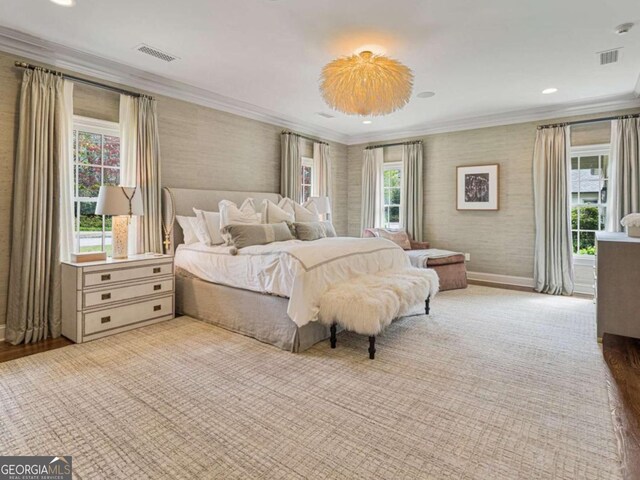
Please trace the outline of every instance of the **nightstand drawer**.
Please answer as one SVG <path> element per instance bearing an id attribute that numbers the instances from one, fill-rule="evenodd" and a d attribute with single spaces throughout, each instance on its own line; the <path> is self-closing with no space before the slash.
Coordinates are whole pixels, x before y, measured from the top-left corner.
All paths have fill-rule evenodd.
<path id="1" fill-rule="evenodd" d="M 169 293 L 173 291 L 173 279 L 162 279 L 154 282 L 123 287 L 115 287 L 93 292 L 84 292 L 84 308 L 89 308 L 112 303 L 156 294 Z"/>
<path id="2" fill-rule="evenodd" d="M 173 295 L 134 304 L 118 307 L 113 307 L 105 310 L 84 314 L 84 335 L 89 335 L 121 327 L 172 314 L 173 312 Z"/>
<path id="3" fill-rule="evenodd" d="M 84 275 L 84 286 L 88 287 L 100 285 L 106 285 L 135 279 L 159 277 L 165 275 L 169 275 L 173 273 L 173 267 L 172 263 L 163 263 L 146 266 L 126 268 L 121 268 L 110 270 L 103 270 L 95 272 L 86 272 Z"/>

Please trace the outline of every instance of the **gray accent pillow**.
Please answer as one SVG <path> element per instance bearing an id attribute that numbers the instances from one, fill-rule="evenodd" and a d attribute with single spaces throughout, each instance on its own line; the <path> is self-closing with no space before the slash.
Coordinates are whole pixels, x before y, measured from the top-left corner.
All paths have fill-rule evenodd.
<path id="1" fill-rule="evenodd" d="M 329 221 L 321 221 L 319 222 L 295 222 L 293 225 L 297 239 L 307 241 L 317 240 L 318 239 L 332 237 L 337 237 L 333 224 Z"/>
<path id="2" fill-rule="evenodd" d="M 224 232 L 230 237 L 230 244 L 238 248 L 242 248 L 254 245 L 263 245 L 279 241 L 293 240 L 294 238 L 287 224 L 283 222 L 272 224 L 234 224 L 228 225 L 224 228 Z"/>

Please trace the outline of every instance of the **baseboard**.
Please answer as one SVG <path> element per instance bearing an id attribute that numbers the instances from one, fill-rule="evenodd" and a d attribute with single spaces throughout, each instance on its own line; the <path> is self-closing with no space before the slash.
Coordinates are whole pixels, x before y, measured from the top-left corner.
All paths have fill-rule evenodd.
<path id="1" fill-rule="evenodd" d="M 0 325 L 0 341 L 4 341 L 5 337 L 5 325 Z"/>
<path id="2" fill-rule="evenodd" d="M 481 282 L 489 284 L 511 286 L 529 288 L 533 289 L 534 285 L 534 282 L 532 278 L 513 276 L 494 274 L 479 272 L 467 272 L 467 280 Z M 592 285 L 584 284 L 576 284 L 574 287 L 574 293 L 580 295 L 589 296 L 593 296 L 594 292 Z"/>
<path id="3" fill-rule="evenodd" d="M 484 282 L 499 285 L 505 285 L 534 288 L 534 283 L 532 278 L 487 273 L 479 272 L 472 272 L 470 271 L 466 273 L 469 280 Z"/>

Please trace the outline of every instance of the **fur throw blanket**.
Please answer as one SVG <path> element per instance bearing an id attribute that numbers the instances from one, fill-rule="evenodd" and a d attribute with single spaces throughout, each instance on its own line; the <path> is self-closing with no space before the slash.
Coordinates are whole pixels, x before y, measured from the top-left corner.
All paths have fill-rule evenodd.
<path id="1" fill-rule="evenodd" d="M 417 305 L 423 304 L 428 297 L 433 298 L 438 291 L 439 279 L 435 270 L 419 268 L 410 268 L 397 271 L 389 271 L 353 278 L 346 282 L 334 285 L 320 298 L 319 321 L 326 325 L 337 323 L 347 330 L 370 336 L 377 335 L 396 318 L 406 315 Z"/>

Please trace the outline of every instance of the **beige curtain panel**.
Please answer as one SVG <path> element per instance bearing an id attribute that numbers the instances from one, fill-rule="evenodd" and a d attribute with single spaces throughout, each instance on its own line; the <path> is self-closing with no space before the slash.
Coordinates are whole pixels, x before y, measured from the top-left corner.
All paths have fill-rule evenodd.
<path id="1" fill-rule="evenodd" d="M 383 148 L 365 149 L 363 155 L 361 209 L 361 237 L 367 228 L 376 228 L 381 226 L 381 219 L 382 215 L 380 202 L 380 198 L 382 193 L 383 171 Z"/>
<path id="2" fill-rule="evenodd" d="M 570 217 L 570 164 L 567 150 L 569 134 L 568 126 L 538 129 L 535 143 L 533 163 L 535 218 L 536 235 L 535 240 L 535 252 L 534 275 L 535 291 L 557 295 L 572 295 L 574 288 L 574 278 L 572 244 Z"/>
<path id="3" fill-rule="evenodd" d="M 146 252 L 163 253 L 162 233 L 161 193 L 160 182 L 160 151 L 157 116 L 157 100 L 146 97 L 141 97 L 136 99 L 138 103 L 138 123 L 137 128 L 138 134 L 136 142 L 137 148 L 137 179 L 143 202 L 144 215 L 138 219 L 139 227 L 139 251 Z"/>
<path id="4" fill-rule="evenodd" d="M 623 229 L 620 222 L 627 214 L 640 212 L 640 118 L 624 118 L 612 121 L 612 131 L 611 142 L 612 148 L 609 192 L 607 230 L 620 233 Z"/>
<path id="5" fill-rule="evenodd" d="M 314 142 L 313 147 L 314 173 L 314 181 L 313 196 L 326 196 L 333 200 L 333 194 L 332 187 L 333 183 L 332 176 L 332 164 L 329 145 L 322 143 Z"/>
<path id="6" fill-rule="evenodd" d="M 300 154 L 299 136 L 287 133 L 281 134 L 281 196 L 292 199 L 299 203 L 302 199 L 301 176 L 302 161 Z"/>
<path id="7" fill-rule="evenodd" d="M 129 95 L 120 94 L 119 110 L 120 150 L 120 185 L 127 187 L 138 187 L 137 176 L 137 154 L 138 150 L 137 146 L 138 130 L 139 104 L 138 99 Z M 134 254 L 139 253 L 143 253 L 143 242 L 139 239 L 141 228 L 141 220 L 133 215 L 130 219 L 128 233 L 128 252 Z"/>
<path id="8" fill-rule="evenodd" d="M 422 143 L 412 143 L 403 146 L 402 160 L 404 173 L 403 178 L 403 189 L 404 197 L 402 202 L 404 209 L 404 221 L 407 233 L 416 241 L 423 241 L 423 205 L 424 201 L 423 194 L 423 147 Z"/>
<path id="9" fill-rule="evenodd" d="M 64 97 L 73 89 L 65 89 L 62 77 L 38 70 L 24 70 L 20 99 L 18 140 L 14 171 L 13 225 L 11 249 L 6 332 L 6 340 L 12 344 L 31 343 L 50 337 L 59 337 L 61 332 L 60 237 L 61 214 L 60 203 L 61 194 L 60 183 L 61 162 L 68 161 L 67 126 L 68 113 L 65 106 L 71 105 L 72 100 Z"/>

